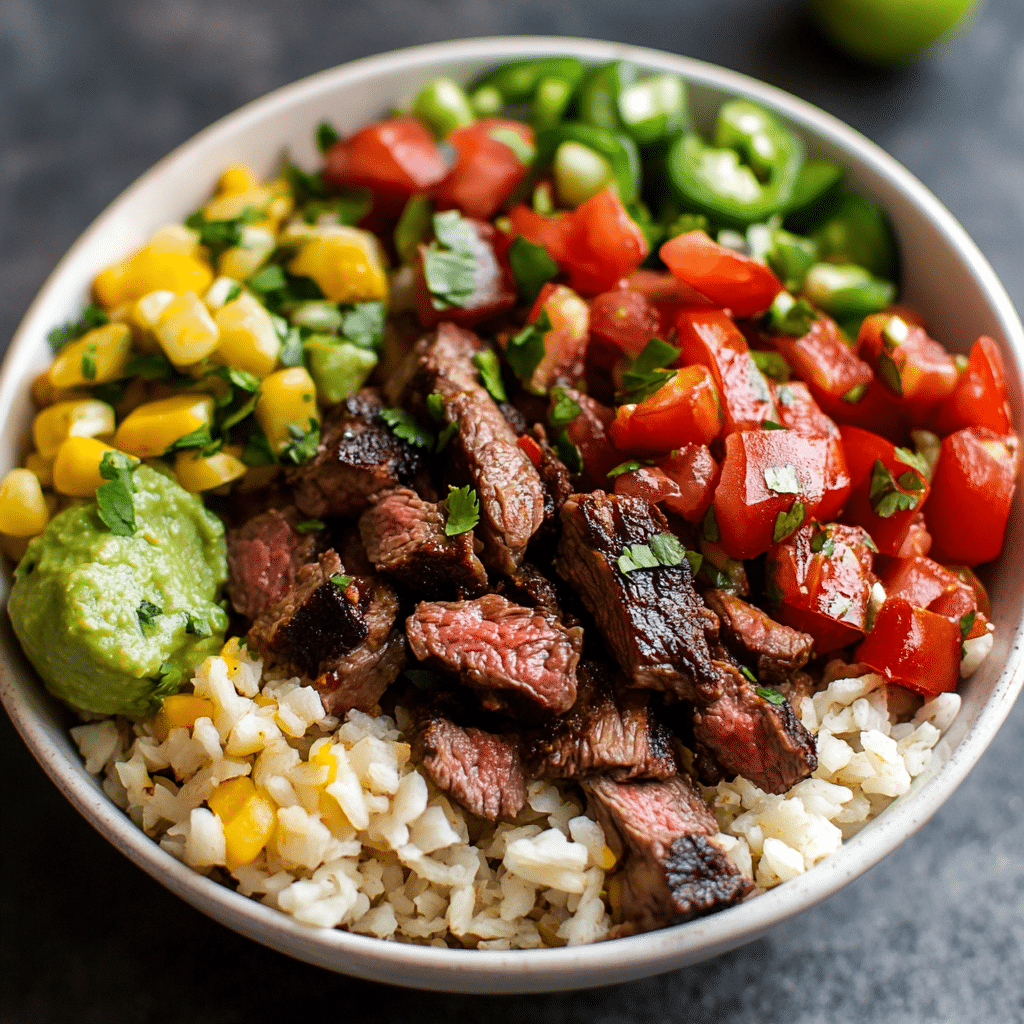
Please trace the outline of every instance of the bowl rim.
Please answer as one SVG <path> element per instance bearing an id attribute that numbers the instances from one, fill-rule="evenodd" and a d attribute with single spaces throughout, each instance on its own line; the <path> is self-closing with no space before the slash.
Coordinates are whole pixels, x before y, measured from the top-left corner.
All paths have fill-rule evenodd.
<path id="1" fill-rule="evenodd" d="M 61 745 L 48 736 L 41 704 L 51 698 L 18 682 L 28 669 L 7 622 L 3 622 L 7 657 L 0 660 L 0 698 L 28 748 L 64 795 L 98 831 L 133 862 L 194 907 L 248 937 L 309 963 L 376 981 L 449 991 L 507 993 L 593 987 L 644 977 L 690 964 L 741 945 L 829 896 L 872 867 L 924 824 L 959 785 L 990 743 L 1024 684 L 1024 622 L 1009 640 L 1007 663 L 975 722 L 940 769 L 902 798 L 900 815 L 882 815 L 812 870 L 739 906 L 682 925 L 592 945 L 536 950 L 441 949 L 382 940 L 335 929 L 314 929 L 192 870 L 166 853 L 102 793 L 67 740 Z M 571 53 L 591 61 L 625 60 L 678 73 L 697 85 L 748 96 L 773 108 L 805 131 L 828 140 L 887 180 L 951 242 L 981 287 L 1004 333 L 1017 369 L 1024 360 L 1024 331 L 1009 297 L 982 253 L 955 219 L 917 178 L 859 132 L 806 101 L 735 71 L 664 51 L 606 41 L 568 37 L 517 36 L 476 38 L 410 47 L 351 61 L 274 90 L 222 118 L 184 142 L 137 179 L 92 222 L 57 265 L 30 306 L 14 336 L 0 376 L 0 408 L 8 408 L 17 389 L 23 389 L 31 351 L 52 324 L 40 320 L 51 298 L 72 280 L 83 281 L 82 270 L 95 241 L 107 231 L 118 210 L 174 168 L 198 157 L 198 153 L 306 100 L 390 74 L 464 61 L 495 62 L 554 53 Z"/>

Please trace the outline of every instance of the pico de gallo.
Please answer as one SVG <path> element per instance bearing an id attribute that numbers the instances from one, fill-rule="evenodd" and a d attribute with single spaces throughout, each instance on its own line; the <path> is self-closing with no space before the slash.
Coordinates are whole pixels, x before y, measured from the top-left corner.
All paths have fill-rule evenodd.
<path id="1" fill-rule="evenodd" d="M 308 171 L 286 160 L 280 178 L 265 182 L 244 166 L 225 170 L 212 201 L 96 277 L 82 318 L 50 333 L 55 361 L 34 383 L 33 448 L 0 487 L 0 528 L 5 552 L 15 560 L 54 514 L 117 477 L 117 460 L 157 462 L 216 511 L 272 483 L 283 468 L 315 457 L 322 414 L 369 382 L 393 377 L 417 336 L 445 320 L 475 330 L 488 344 L 478 369 L 491 397 L 541 424 L 578 488 L 641 496 L 661 506 L 704 582 L 740 592 L 813 638 L 818 656 L 841 652 L 924 697 L 956 688 L 966 647 L 991 631 L 989 603 L 974 568 L 999 556 L 1022 459 L 998 345 L 981 335 L 964 357 L 942 346 L 943 327 L 900 305 L 897 238 L 883 210 L 845 187 L 842 166 L 807 155 L 801 136 L 770 111 L 742 98 L 725 101 L 707 132 L 692 125 L 683 80 L 618 62 L 594 68 L 567 56 L 502 65 L 467 87 L 446 78 L 431 81 L 402 109 L 343 138 L 326 122 L 317 130 L 323 165 Z M 519 445 L 536 465 L 546 453 L 528 431 Z M 392 429 L 415 432 L 408 413 Z"/>

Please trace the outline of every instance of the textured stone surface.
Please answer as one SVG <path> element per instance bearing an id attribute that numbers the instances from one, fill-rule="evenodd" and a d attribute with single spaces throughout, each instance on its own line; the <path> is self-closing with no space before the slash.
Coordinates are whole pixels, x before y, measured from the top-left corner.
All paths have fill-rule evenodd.
<path id="1" fill-rule="evenodd" d="M 27 753 L 5 716 L 0 716 L 0 753 L 3 902 L 0 922 L 0 1020 L 224 1024 L 295 1015 L 294 993 L 301 990 L 307 1019 L 385 1020 L 518 1022 L 692 1022 L 696 1024 L 943 1024 L 1024 1022 L 1024 805 L 1019 767 L 1024 738 L 1024 706 L 1018 706 L 981 762 L 934 819 L 884 862 L 829 900 L 743 949 L 658 978 L 586 993 L 508 998 L 458 997 L 394 990 L 325 973 L 253 944 L 191 910 L 119 855 L 72 810 Z M 670 49 L 764 78 L 835 113 L 888 150 L 929 186 L 969 231 L 999 273 L 1019 311 L 1024 304 L 1024 9 L 1018 0 L 988 0 L 970 27 L 914 64 L 888 72 L 858 68 L 820 43 L 791 1 L 777 0 L 652 0 L 628 4 L 606 0 L 127 0 L 2 0 L 0 21 L 0 339 L 5 343 L 51 268 L 87 224 L 143 170 L 208 123 L 276 86 L 346 60 L 386 49 L 440 39 L 504 33 L 547 33 L 602 37 Z"/>

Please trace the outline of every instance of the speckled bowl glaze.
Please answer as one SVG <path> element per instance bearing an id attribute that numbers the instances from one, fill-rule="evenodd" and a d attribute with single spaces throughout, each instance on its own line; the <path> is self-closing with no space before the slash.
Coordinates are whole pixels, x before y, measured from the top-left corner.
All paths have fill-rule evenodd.
<path id="1" fill-rule="evenodd" d="M 868 140 L 827 114 L 783 92 L 730 71 L 667 53 L 590 40 L 522 37 L 472 40 L 424 46 L 357 61 L 285 87 L 221 120 L 169 155 L 130 187 L 87 230 L 60 263 L 32 305 L 12 343 L 0 379 L 0 474 L 17 463 L 24 450 L 32 414 L 28 383 L 48 362 L 47 330 L 78 315 L 95 272 L 144 243 L 156 227 L 182 218 L 205 201 L 221 169 L 242 161 L 269 175 L 286 147 L 304 166 L 315 166 L 314 128 L 325 119 L 347 134 L 407 97 L 426 79 L 445 73 L 465 82 L 499 62 L 544 54 L 571 53 L 593 63 L 625 58 L 647 68 L 677 73 L 688 81 L 695 124 L 707 125 L 721 100 L 734 95 L 747 96 L 778 112 L 805 137 L 810 154 L 839 160 L 848 167 L 851 187 L 883 205 L 895 224 L 903 256 L 905 301 L 925 314 L 941 342 L 963 353 L 980 333 L 990 334 L 1002 348 L 1017 423 L 1022 422 L 1024 332 L 1008 297 L 985 258 L 954 219 L 919 181 Z M 955 790 L 992 740 L 1024 683 L 1024 593 L 1018 574 L 1024 563 L 1024 529 L 1017 502 L 1001 558 L 985 571 L 997 630 L 993 654 L 963 689 L 963 709 L 947 735 L 954 752 L 946 763 L 916 780 L 910 791 L 835 854 L 805 874 L 743 904 L 704 919 L 651 933 L 584 947 L 504 952 L 430 948 L 388 942 L 335 930 L 314 930 L 192 871 L 163 852 L 106 798 L 86 771 L 67 732 L 71 717 L 46 694 L 24 659 L 4 615 L 0 695 L 23 740 L 68 800 L 120 851 L 191 905 L 240 933 L 287 954 L 334 971 L 390 983 L 440 990 L 499 993 L 581 988 L 631 980 L 701 961 L 747 942 L 834 893 L 883 858 L 925 822 Z M 0 580 L 5 601 L 9 578 Z"/>

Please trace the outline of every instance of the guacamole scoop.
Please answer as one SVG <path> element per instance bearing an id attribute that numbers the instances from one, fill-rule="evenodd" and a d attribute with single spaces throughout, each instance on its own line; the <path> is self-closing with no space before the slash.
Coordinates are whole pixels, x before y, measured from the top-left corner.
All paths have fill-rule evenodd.
<path id="1" fill-rule="evenodd" d="M 52 694 L 78 710 L 140 718 L 157 711 L 163 696 L 178 689 L 199 662 L 222 648 L 228 617 L 216 600 L 228 573 L 223 523 L 172 479 L 144 465 L 133 473 L 136 530 L 133 536 L 116 536 L 101 521 L 94 502 L 72 507 L 54 517 L 41 535 L 33 539 L 16 570 L 7 610 L 23 649 Z"/>

